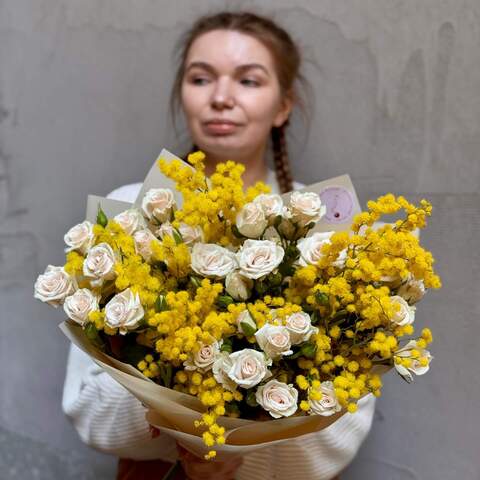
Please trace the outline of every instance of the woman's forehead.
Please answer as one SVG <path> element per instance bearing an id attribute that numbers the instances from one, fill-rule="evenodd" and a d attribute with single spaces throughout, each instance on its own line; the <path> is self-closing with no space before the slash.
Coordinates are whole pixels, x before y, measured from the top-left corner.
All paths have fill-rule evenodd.
<path id="1" fill-rule="evenodd" d="M 192 63 L 200 62 L 207 63 L 219 71 L 226 71 L 235 70 L 239 65 L 250 64 L 259 64 L 265 67 L 269 71 L 273 71 L 274 66 L 272 56 L 267 48 L 261 42 L 250 35 L 235 31 L 229 30 L 216 30 L 202 34 L 196 38 L 190 48 L 186 60 L 186 68 Z"/>

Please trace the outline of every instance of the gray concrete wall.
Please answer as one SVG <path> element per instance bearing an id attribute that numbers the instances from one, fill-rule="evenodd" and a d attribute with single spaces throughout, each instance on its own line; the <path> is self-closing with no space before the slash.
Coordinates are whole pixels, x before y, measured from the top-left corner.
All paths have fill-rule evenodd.
<path id="1" fill-rule="evenodd" d="M 305 51 L 307 76 L 314 87 L 314 116 L 309 136 L 298 125 L 291 134 L 290 149 L 297 180 L 308 182 L 349 172 L 362 199 L 391 190 L 417 200 L 424 195 L 434 203 L 434 215 L 423 239 L 436 256 L 444 284 L 442 292 L 432 292 L 419 307 L 417 324 L 432 326 L 434 335 L 432 371 L 409 387 L 394 374 L 387 378 L 371 434 L 344 479 L 480 479 L 478 448 L 480 437 L 478 406 L 480 397 L 479 306 L 480 106 L 480 3 L 476 0 L 305 0 L 296 2 L 277 0 L 269 2 L 241 2 L 243 6 L 259 6 L 287 26 Z M 168 125 L 167 104 L 172 75 L 170 54 L 178 34 L 197 15 L 226 2 L 128 0 L 4 0 L 0 2 L 0 465 L 1 478 L 113 479 L 114 460 L 84 448 L 61 412 L 61 394 L 68 343 L 56 327 L 63 315 L 32 299 L 33 281 L 46 265 L 62 263 L 63 233 L 82 218 L 87 193 L 104 194 L 122 184 L 141 180 L 162 146 L 178 152 L 184 144 L 185 131 L 177 138 Z"/>

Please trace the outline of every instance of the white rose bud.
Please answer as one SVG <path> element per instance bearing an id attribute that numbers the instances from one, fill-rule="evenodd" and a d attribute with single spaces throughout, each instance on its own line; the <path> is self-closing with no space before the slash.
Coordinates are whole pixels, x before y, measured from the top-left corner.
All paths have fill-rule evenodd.
<path id="1" fill-rule="evenodd" d="M 121 334 L 125 334 L 130 330 L 135 330 L 144 316 L 144 310 L 140 302 L 140 299 L 138 293 L 133 293 L 130 288 L 129 288 L 116 295 L 105 305 L 105 323 L 112 328 L 118 328 Z"/>
<path id="2" fill-rule="evenodd" d="M 88 250 L 92 246 L 94 241 L 93 225 L 90 221 L 85 221 L 81 223 L 76 225 L 69 230 L 64 236 L 64 240 L 68 247 L 64 250 L 67 252 L 74 250 L 78 250 L 80 253 L 85 254 Z"/>
<path id="3" fill-rule="evenodd" d="M 182 237 L 184 243 L 188 245 L 192 245 L 197 242 L 202 242 L 204 237 L 203 232 L 200 226 L 191 226 L 182 222 L 179 227 L 179 231 Z"/>
<path id="4" fill-rule="evenodd" d="M 227 249 L 215 244 L 211 244 L 195 243 L 192 249 L 191 260 L 192 269 L 197 273 L 204 276 L 211 277 L 224 278 L 231 272 L 237 268 L 237 261 L 234 253 Z"/>
<path id="5" fill-rule="evenodd" d="M 310 265 L 314 265 L 318 263 L 324 255 L 322 252 L 323 245 L 331 243 L 330 238 L 335 232 L 331 231 L 329 232 L 316 232 L 309 236 L 298 241 L 297 246 L 300 252 L 299 264 L 303 266 Z M 339 254 L 339 255 L 332 265 L 339 268 L 343 268 L 347 257 L 347 252 L 345 248 Z"/>
<path id="6" fill-rule="evenodd" d="M 160 243 L 150 230 L 146 229 L 136 231 L 133 236 L 135 246 L 135 250 L 137 254 L 141 255 L 146 262 L 150 261 L 152 254 L 152 242 Z"/>
<path id="7" fill-rule="evenodd" d="M 226 276 L 225 283 L 225 288 L 228 294 L 233 298 L 238 301 L 245 301 L 251 296 L 251 292 L 253 287 L 253 281 L 250 279 L 243 276 L 236 270 L 231 272 Z"/>
<path id="8" fill-rule="evenodd" d="M 255 202 L 251 202 L 246 204 L 236 216 L 236 225 L 240 233 L 246 237 L 253 238 L 257 238 L 262 235 L 262 234 L 268 225 L 268 221 L 261 205 Z"/>
<path id="9" fill-rule="evenodd" d="M 379 280 L 387 285 L 390 289 L 394 289 L 399 287 L 400 286 L 402 282 L 402 278 L 398 275 L 382 275 Z"/>
<path id="10" fill-rule="evenodd" d="M 212 367 L 212 372 L 214 377 L 216 381 L 220 384 L 226 389 L 233 392 L 237 389 L 237 384 L 228 376 L 228 372 L 230 371 L 233 366 L 233 362 L 231 358 L 229 353 L 225 352 L 220 352 L 215 358 Z"/>
<path id="11" fill-rule="evenodd" d="M 262 352 L 251 349 L 245 349 L 229 354 L 229 360 L 232 364 L 227 372 L 228 377 L 235 382 L 236 385 L 248 389 L 258 384 L 263 380 L 272 375 L 266 366 L 271 365 L 271 360 L 267 360 Z"/>
<path id="12" fill-rule="evenodd" d="M 155 236 L 158 237 L 163 240 L 165 235 L 167 235 L 173 237 L 174 228 L 172 224 L 169 222 L 165 222 L 160 225 L 155 231 Z"/>
<path id="13" fill-rule="evenodd" d="M 325 381 L 321 383 L 320 389 L 322 396 L 320 400 L 315 400 L 309 399 L 310 413 L 323 416 L 330 416 L 340 411 L 342 407 L 341 406 L 336 396 L 334 387 L 333 382 L 329 381 Z"/>
<path id="14" fill-rule="evenodd" d="M 220 349 L 221 343 L 215 342 L 211 344 L 207 344 L 201 343 L 198 350 L 194 353 L 192 357 L 187 360 L 183 363 L 185 370 L 197 370 L 203 373 L 208 372 L 212 367 L 216 356 L 220 353 Z"/>
<path id="15" fill-rule="evenodd" d="M 243 334 L 248 336 L 252 333 L 256 332 L 257 328 L 256 323 L 247 309 L 245 309 L 238 315 L 236 320 L 238 331 Z"/>
<path id="16" fill-rule="evenodd" d="M 269 226 L 265 231 L 263 237 L 264 240 L 268 240 L 280 245 L 282 244 L 282 239 L 278 232 L 273 226 Z"/>
<path id="17" fill-rule="evenodd" d="M 272 272 L 279 266 L 283 259 L 284 255 L 284 250 L 280 245 L 268 240 L 249 240 L 245 241 L 237 255 L 238 261 L 240 268 L 240 273 L 246 277 L 253 279 L 258 279 Z"/>
<path id="18" fill-rule="evenodd" d="M 282 219 L 278 228 L 279 232 L 288 239 L 292 239 L 295 233 L 296 229 L 295 224 L 294 226 L 292 214 L 289 208 L 285 206 L 282 213 Z"/>
<path id="19" fill-rule="evenodd" d="M 79 289 L 72 295 L 66 298 L 63 306 L 66 313 L 69 318 L 82 326 L 86 325 L 89 321 L 89 316 L 90 312 L 97 311 L 99 310 L 99 303 L 100 297 L 87 289 Z"/>
<path id="20" fill-rule="evenodd" d="M 74 292 L 77 287 L 75 279 L 66 272 L 63 267 L 49 265 L 43 274 L 39 275 L 34 286 L 34 297 L 56 308 L 64 302 L 65 298 L 74 293 Z"/>
<path id="21" fill-rule="evenodd" d="M 271 416 L 275 418 L 288 417 L 292 415 L 297 411 L 298 392 L 290 383 L 289 385 L 275 380 L 271 380 L 265 384 L 259 387 L 256 392 L 256 400 L 265 410 L 269 412 Z"/>
<path id="22" fill-rule="evenodd" d="M 269 223 L 273 222 L 276 216 L 282 215 L 284 204 L 281 196 L 277 194 L 259 194 L 253 201 L 254 203 L 259 204 L 262 208 Z"/>
<path id="23" fill-rule="evenodd" d="M 203 232 L 200 226 L 193 227 L 185 223 L 181 223 L 178 231 L 180 234 L 184 243 L 188 245 L 191 245 L 197 242 L 201 242 L 203 239 Z M 162 239 L 167 235 L 174 237 L 174 229 L 173 225 L 169 222 L 165 222 L 156 230 L 155 234 Z"/>
<path id="24" fill-rule="evenodd" d="M 114 252 L 108 243 L 100 243 L 89 250 L 86 258 L 83 264 L 83 274 L 90 279 L 90 284 L 94 287 L 102 286 L 105 281 L 110 280 L 116 277 L 115 268 L 116 259 Z"/>
<path id="25" fill-rule="evenodd" d="M 312 222 L 317 222 L 326 212 L 326 207 L 321 202 L 320 196 L 314 192 L 306 192 L 304 193 L 296 191 L 290 197 L 290 210 L 294 221 L 303 226 L 304 226 Z"/>
<path id="26" fill-rule="evenodd" d="M 119 224 L 126 234 L 131 235 L 137 231 L 145 228 L 146 226 L 144 218 L 139 210 L 132 208 L 126 210 L 119 214 L 114 217 L 114 221 Z"/>
<path id="27" fill-rule="evenodd" d="M 284 326 L 279 326 L 268 324 L 266 324 L 255 333 L 255 336 L 259 345 L 269 358 L 275 360 L 283 356 L 289 355 L 294 352 L 290 349 L 291 345 L 290 335 L 288 329 Z"/>
<path id="28" fill-rule="evenodd" d="M 400 326 L 408 325 L 414 322 L 415 316 L 415 312 L 416 308 L 414 306 L 410 306 L 405 299 L 398 295 L 390 297 L 390 301 L 394 304 L 398 305 L 399 309 L 393 314 L 392 322 Z"/>
<path id="29" fill-rule="evenodd" d="M 285 325 L 290 335 L 291 344 L 295 345 L 306 341 L 314 334 L 318 332 L 318 328 L 311 325 L 311 319 L 309 314 L 303 311 L 294 313 L 288 317 L 287 317 Z"/>
<path id="30" fill-rule="evenodd" d="M 411 305 L 416 303 L 422 299 L 425 294 L 426 290 L 424 284 L 422 280 L 417 280 L 412 278 L 405 283 L 401 285 L 397 292 L 399 296 L 403 298 Z"/>
<path id="31" fill-rule="evenodd" d="M 162 223 L 170 220 L 171 214 L 175 206 L 175 198 L 172 190 L 167 188 L 152 188 L 147 191 L 142 201 L 142 209 L 146 217 L 150 220 L 155 219 Z"/>
<path id="32" fill-rule="evenodd" d="M 405 346 L 397 350 L 394 354 L 394 367 L 400 375 L 410 383 L 414 380 L 411 372 L 417 375 L 424 375 L 429 369 L 429 365 L 433 357 L 428 350 L 417 346 L 417 340 L 410 340 Z M 401 363 L 403 359 L 410 359 L 411 362 L 408 368 Z M 413 354 L 413 349 L 418 353 L 414 358 Z"/>

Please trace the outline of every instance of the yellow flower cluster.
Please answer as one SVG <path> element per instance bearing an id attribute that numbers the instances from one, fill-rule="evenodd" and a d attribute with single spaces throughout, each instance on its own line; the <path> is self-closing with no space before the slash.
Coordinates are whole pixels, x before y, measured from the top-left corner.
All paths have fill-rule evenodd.
<path id="1" fill-rule="evenodd" d="M 64 266 L 65 271 L 69 274 L 73 276 L 80 276 L 83 271 L 83 267 L 84 257 L 79 253 L 75 251 L 69 251 L 66 256 L 66 262 Z"/>
<path id="2" fill-rule="evenodd" d="M 160 369 L 159 362 L 155 361 L 153 356 L 151 354 L 147 354 L 144 359 L 137 364 L 137 368 L 148 378 L 154 378 L 160 376 Z"/>
<path id="3" fill-rule="evenodd" d="M 271 189 L 261 181 L 244 191 L 241 176 L 245 169 L 243 165 L 230 161 L 218 164 L 214 173 L 208 180 L 205 175 L 204 154 L 199 151 L 189 155 L 188 160 L 193 167 L 186 165 L 179 161 L 168 162 L 163 159 L 159 159 L 159 167 L 164 174 L 175 181 L 177 190 L 183 194 L 183 203 L 182 208 L 176 211 L 174 225 L 177 229 L 181 222 L 194 226 L 200 226 L 204 234 L 206 243 L 217 243 L 222 245 L 237 244 L 238 240 L 233 233 L 231 228 L 235 223 L 236 216 L 243 206 L 261 193 L 268 193 Z"/>
<path id="4" fill-rule="evenodd" d="M 190 268 L 191 262 L 190 252 L 187 245 L 183 242 L 178 244 L 177 245 L 173 237 L 166 234 L 161 242 L 151 241 L 152 256 L 153 262 L 163 262 L 167 267 L 168 271 L 174 278 L 179 279 L 187 277 L 190 273 L 191 267 Z"/>
<path id="5" fill-rule="evenodd" d="M 170 290 L 165 297 L 167 307 L 164 311 L 153 314 L 148 320 L 149 326 L 157 328 L 158 338 L 155 343 L 155 349 L 160 355 L 161 360 L 171 362 L 174 366 L 178 366 L 187 359 L 190 354 L 196 351 L 201 343 L 208 344 L 235 333 L 235 320 L 241 307 L 232 304 L 228 312 L 216 311 L 215 302 L 223 287 L 220 283 L 213 283 L 208 279 L 204 279 L 194 294 L 184 290 L 176 292 Z"/>
<path id="6" fill-rule="evenodd" d="M 203 414 L 201 420 L 195 421 L 195 426 L 204 428 L 202 436 L 204 442 L 207 447 L 212 447 L 216 444 L 221 445 L 225 443 L 224 433 L 225 429 L 217 423 L 218 417 L 228 414 L 225 407 L 227 402 L 236 401 L 241 401 L 243 397 L 240 391 L 231 392 L 218 385 L 211 372 L 203 373 L 199 371 L 178 370 L 174 379 L 175 383 L 173 388 L 178 391 L 197 396 L 203 405 L 207 407 L 207 411 Z M 216 454 L 215 450 L 210 450 L 205 457 L 207 460 L 213 458 Z"/>
<path id="7" fill-rule="evenodd" d="M 388 335 L 381 331 L 376 331 L 374 335 L 372 340 L 367 344 L 367 352 L 374 354 L 378 354 L 382 358 L 391 358 L 394 353 L 398 347 L 398 343 L 397 338 L 393 335 Z"/>
<path id="8" fill-rule="evenodd" d="M 421 350 L 431 339 L 431 332 L 425 328 L 422 337 L 416 340 L 417 349 L 413 349 L 406 354 L 396 355 L 402 338 L 415 332 L 411 324 L 399 325 L 393 321 L 400 307 L 391 301 L 400 285 L 410 279 L 423 282 L 426 288 L 440 288 L 441 282 L 433 268 L 434 260 L 430 252 L 423 249 L 413 232 L 424 227 L 433 207 L 424 199 L 418 206 L 410 203 L 403 197 L 388 194 L 368 203 L 368 211 L 360 213 L 355 219 L 351 232 L 335 232 L 322 247 L 322 255 L 317 264 L 297 269 L 284 293 L 287 301 L 300 305 L 316 316 L 318 332 L 309 339 L 315 346 L 313 368 L 320 372 L 321 380 L 333 380 L 338 400 L 351 412 L 355 411 L 357 399 L 369 392 L 380 396 L 381 379 L 370 372 L 374 362 L 392 365 L 393 361 L 408 368 L 414 360 L 410 355 L 419 357 L 419 366 L 426 365 L 430 358 Z M 306 369 L 305 375 L 297 375 L 297 384 L 302 391 L 312 392 L 312 379 L 317 378 L 307 371 L 312 365 L 304 360 L 298 367 Z M 398 213 L 402 209 L 406 215 L 392 225 L 388 224 L 375 228 L 382 215 Z M 300 408 L 309 411 L 308 398 L 300 403 Z M 339 259 L 344 258 L 343 266 Z"/>
<path id="9" fill-rule="evenodd" d="M 425 349 L 432 341 L 432 335 L 430 329 L 424 328 L 422 331 L 421 336 L 413 341 L 414 346 L 406 351 L 406 355 L 404 352 L 395 351 L 393 357 L 395 365 L 400 365 L 408 369 L 412 367 L 416 364 L 421 367 L 426 367 L 429 365 L 431 358 L 429 353 Z"/>

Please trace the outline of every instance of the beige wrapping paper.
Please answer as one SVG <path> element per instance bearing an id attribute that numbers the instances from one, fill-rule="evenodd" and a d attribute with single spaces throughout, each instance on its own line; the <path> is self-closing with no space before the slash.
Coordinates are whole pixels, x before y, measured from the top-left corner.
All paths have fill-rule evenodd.
<path id="1" fill-rule="evenodd" d="M 60 325 L 61 330 L 73 343 L 87 354 L 102 368 L 129 391 L 147 407 L 146 418 L 149 423 L 171 436 L 194 454 L 202 456 L 210 449 L 203 444 L 202 435 L 203 429 L 194 427 L 194 421 L 200 419 L 205 408 L 196 397 L 163 387 L 153 382 L 132 366 L 119 361 L 96 349 L 89 341 L 82 328 L 71 321 L 67 320 Z M 220 417 L 217 422 L 226 428 L 225 445 L 215 445 L 218 461 L 233 455 L 243 455 L 248 452 L 296 437 L 325 429 L 347 412 L 343 410 L 329 417 L 313 415 L 258 421 Z M 337 200 L 343 202 L 342 222 L 330 222 L 326 219 L 321 219 L 312 231 L 337 231 L 348 230 L 354 215 L 360 212 L 360 207 L 354 187 L 348 175 L 344 175 L 314 184 L 299 190 L 317 192 L 320 196 L 330 187 L 330 195 L 326 197 L 327 209 L 334 212 Z M 181 208 L 182 200 L 181 195 L 175 191 L 175 183 L 161 173 L 157 165 L 157 159 L 148 174 L 133 206 L 140 208 L 142 198 L 149 188 L 170 188 L 174 191 L 178 207 Z M 99 203 L 109 218 L 132 206 L 130 203 L 94 196 L 88 196 L 86 219 L 95 222 Z M 179 158 L 163 148 L 159 156 L 170 160 Z M 281 196 L 287 204 L 291 192 Z M 389 367 L 378 372 L 383 373 Z M 334 193 L 339 191 L 339 197 Z M 328 205 L 328 201 L 335 203 Z"/>
<path id="2" fill-rule="evenodd" d="M 196 397 L 166 388 L 153 382 L 132 366 L 115 359 L 93 347 L 81 327 L 70 321 L 66 321 L 60 324 L 60 329 L 73 343 L 87 354 L 96 363 L 140 401 L 147 409 L 146 418 L 149 423 L 175 439 L 193 453 L 199 456 L 205 455 L 210 449 L 204 444 L 201 436 L 204 430 L 194 426 L 194 420 L 200 420 L 205 408 Z M 237 418 L 219 417 L 218 424 L 225 427 L 225 445 L 216 445 L 217 455 L 216 459 L 220 461 L 232 456 L 241 455 L 253 450 L 271 445 L 292 438 L 323 430 L 347 412 L 343 410 L 329 417 L 315 415 L 256 421 Z M 376 367 L 376 373 L 383 374 L 391 367 Z"/>

